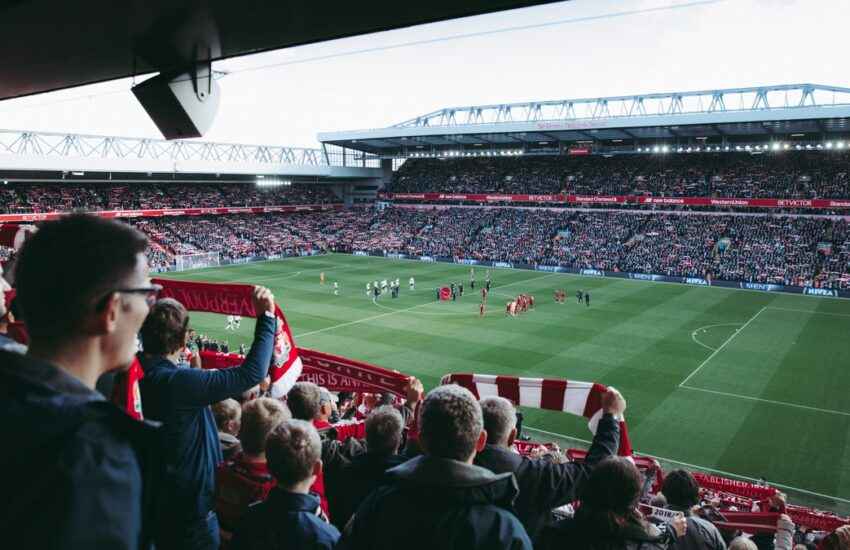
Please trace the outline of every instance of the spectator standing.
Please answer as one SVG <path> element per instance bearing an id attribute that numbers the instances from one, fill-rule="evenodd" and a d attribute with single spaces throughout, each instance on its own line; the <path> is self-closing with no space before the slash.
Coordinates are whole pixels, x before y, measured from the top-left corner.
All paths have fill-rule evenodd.
<path id="1" fill-rule="evenodd" d="M 242 416 L 242 426 L 240 434 L 243 451 L 232 460 L 220 464 L 216 473 L 216 510 L 220 521 L 221 531 L 225 539 L 233 531 L 247 511 L 250 504 L 265 500 L 269 492 L 276 484 L 267 466 L 266 445 L 269 434 L 280 424 L 291 417 L 287 407 L 278 400 L 267 398 L 258 398 L 245 404 Z"/>
<path id="2" fill-rule="evenodd" d="M 533 540 L 538 537 L 543 527 L 552 517 L 551 510 L 576 500 L 578 487 L 587 479 L 595 466 L 602 460 L 616 454 L 619 441 L 619 422 L 615 419 L 625 411 L 625 401 L 615 389 L 610 389 L 603 397 L 603 412 L 593 442 L 584 461 L 573 463 L 559 463 L 551 454 L 535 459 L 523 457 L 511 449 L 517 434 L 517 418 L 516 409 L 510 401 L 502 397 L 490 397 L 481 401 L 484 425 L 487 435 L 487 444 L 476 456 L 474 463 L 496 473 L 514 473 L 519 487 L 519 495 L 514 505 L 518 517 Z"/>
<path id="3" fill-rule="evenodd" d="M 318 432 L 310 422 L 299 420 L 287 420 L 280 424 L 269 436 L 266 447 L 268 466 L 278 485 L 270 492 L 267 500 L 250 508 L 246 517 L 235 533 L 232 542 L 232 550 L 257 550 L 314 549 L 318 550 L 334 548 L 339 538 L 339 531 L 323 518 L 319 499 L 308 492 L 322 469 L 322 445 Z"/>
<path id="4" fill-rule="evenodd" d="M 241 428 L 242 407 L 236 399 L 229 398 L 214 404 L 211 407 L 218 431 L 219 441 L 224 461 L 233 459 L 238 454 L 242 452 L 241 442 L 237 437 Z"/>
<path id="5" fill-rule="evenodd" d="M 154 496 L 157 448 L 153 439 L 158 431 L 147 424 L 133 420 L 95 391 L 96 380 L 104 373 L 128 369 L 136 349 L 136 336 L 159 289 L 149 283 L 145 236 L 126 225 L 86 215 L 73 215 L 46 224 L 23 246 L 16 266 L 17 299 L 30 335 L 28 355 L 0 351 L 0 410 L 5 421 L 0 432 L 2 439 L 15 445 L 0 455 L 0 483 L 7 495 L 0 507 L 0 520 L 7 543 L 17 540 L 31 548 L 87 548 L 136 549 L 150 546 L 151 525 L 148 507 Z"/>
<path id="6" fill-rule="evenodd" d="M 676 541 L 672 548 L 676 550 L 725 550 L 726 546 L 720 531 L 710 522 L 691 514 L 691 509 L 699 503 L 699 486 L 695 479 L 689 472 L 680 469 L 669 472 L 665 477 L 661 490 L 668 503 L 667 508 L 684 513 L 687 523 L 687 529 L 685 535 Z"/>
<path id="7" fill-rule="evenodd" d="M 365 421 L 367 452 L 352 458 L 351 462 L 343 466 L 339 480 L 343 485 L 333 492 L 339 496 L 330 500 L 333 523 L 339 527 L 344 527 L 359 504 L 382 482 L 386 471 L 403 463 L 407 459 L 397 454 L 402 442 L 404 423 L 400 412 L 390 405 L 384 405 L 372 411 Z"/>
<path id="8" fill-rule="evenodd" d="M 638 499 L 640 495 L 641 481 L 639 471 L 629 460 L 619 457 L 611 457 L 598 464 L 580 490 L 581 504 L 574 517 L 560 521 L 544 530 L 541 547 L 547 549 L 579 548 L 583 550 L 666 550 L 684 531 L 686 523 L 683 517 L 675 520 L 674 527 L 661 531 L 643 518 L 637 510 Z"/>
<path id="9" fill-rule="evenodd" d="M 510 508 L 518 492 L 512 473 L 496 474 L 472 464 L 476 451 L 482 450 L 487 441 L 480 405 L 468 390 L 455 385 L 439 386 L 431 391 L 422 403 L 419 438 L 424 454 L 388 471 L 388 484 L 374 491 L 360 506 L 346 528 L 342 544 L 344 548 L 361 549 L 393 549 L 403 547 L 409 550 L 424 549 L 531 549 L 531 543 L 525 530 Z"/>
<path id="10" fill-rule="evenodd" d="M 219 547 L 219 526 L 215 510 L 215 468 L 223 459 L 215 422 L 210 405 L 242 392 L 258 384 L 266 375 L 271 361 L 276 320 L 274 314 L 274 295 L 265 287 L 256 287 L 252 298 L 257 317 L 254 342 L 242 366 L 219 370 L 182 369 L 176 366 L 180 350 L 185 346 L 189 319 L 186 309 L 174 299 L 158 300 L 140 329 L 144 352 L 139 358 L 146 376 L 139 382 L 146 417 L 163 423 L 164 436 L 163 455 L 174 472 L 175 479 L 168 487 L 168 509 L 162 506 L 160 549 L 214 549 Z"/>

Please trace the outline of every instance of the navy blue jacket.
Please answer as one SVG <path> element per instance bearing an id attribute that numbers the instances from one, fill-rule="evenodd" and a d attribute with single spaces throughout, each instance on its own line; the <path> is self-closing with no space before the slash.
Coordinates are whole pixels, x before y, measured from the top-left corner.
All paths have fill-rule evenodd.
<path id="1" fill-rule="evenodd" d="M 319 515 L 320 501 L 318 496 L 292 493 L 276 488 L 270 492 L 266 501 L 252 505 L 247 514 L 236 530 L 230 545 L 230 550 L 306 550 L 330 550 L 334 548 L 340 536 L 338 529 L 324 521 Z"/>
<path id="2" fill-rule="evenodd" d="M 209 405 L 240 394 L 261 382 L 266 375 L 271 361 L 276 320 L 273 316 L 261 315 L 257 321 L 252 348 L 241 366 L 219 370 L 181 369 L 163 357 L 139 355 L 145 376 L 139 382 L 145 418 L 163 422 L 163 456 L 170 468 L 173 482 L 169 484 L 170 519 L 177 522 L 205 518 L 215 505 L 215 468 L 223 459 L 216 424 Z"/>
<path id="3" fill-rule="evenodd" d="M 152 532 L 152 487 L 158 485 L 156 477 L 147 475 L 148 468 L 156 468 L 153 461 L 158 451 L 157 429 L 146 423 L 136 421 L 71 375 L 52 365 L 17 353 L 0 352 L 0 435 L 7 446 L 0 455 L 0 486 L 7 498 L 0 499 L 0 529 L 6 544 L 12 545 L 15 539 L 28 548 L 88 548 L 130 550 L 148 547 Z"/>
<path id="4" fill-rule="evenodd" d="M 512 473 L 495 474 L 486 469 L 457 461 L 424 455 L 410 460 L 386 472 L 387 484 L 375 490 L 361 504 L 344 532 L 341 548 L 357 550 L 394 550 L 401 548 L 408 550 L 474 550 L 478 549 L 531 550 L 532 544 L 523 526 L 512 512 L 512 504 L 518 493 L 516 481 Z"/>

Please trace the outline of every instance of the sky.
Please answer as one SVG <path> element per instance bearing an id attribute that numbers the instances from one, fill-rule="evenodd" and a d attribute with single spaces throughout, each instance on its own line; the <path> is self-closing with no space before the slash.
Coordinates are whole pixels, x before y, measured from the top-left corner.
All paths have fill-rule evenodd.
<path id="1" fill-rule="evenodd" d="M 396 30 L 221 61 L 213 67 L 229 73 L 219 80 L 222 96 L 217 118 L 204 141 L 317 147 L 317 132 L 385 127 L 443 107 L 807 82 L 850 87 L 846 41 L 850 7 L 849 0 L 577 0 Z M 0 102 L 0 128 L 157 138 L 162 137 L 129 90 L 133 82 L 128 79 L 8 101 Z"/>

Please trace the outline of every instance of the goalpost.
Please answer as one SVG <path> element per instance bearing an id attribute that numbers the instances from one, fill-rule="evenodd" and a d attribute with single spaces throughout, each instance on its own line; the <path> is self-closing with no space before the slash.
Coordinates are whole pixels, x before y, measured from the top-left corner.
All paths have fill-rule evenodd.
<path id="1" fill-rule="evenodd" d="M 176 271 L 184 271 L 184 270 L 218 266 L 220 265 L 220 252 L 206 252 L 202 253 L 177 255 L 175 256 L 176 268 L 175 266 Z"/>

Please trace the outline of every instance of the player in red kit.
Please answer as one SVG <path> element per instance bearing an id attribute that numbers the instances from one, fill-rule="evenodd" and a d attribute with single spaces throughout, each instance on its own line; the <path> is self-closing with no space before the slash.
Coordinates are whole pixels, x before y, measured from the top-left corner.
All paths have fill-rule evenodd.
<path id="1" fill-rule="evenodd" d="M 479 314 L 482 318 L 485 314 L 486 306 L 485 302 L 482 302 L 479 307 Z"/>

